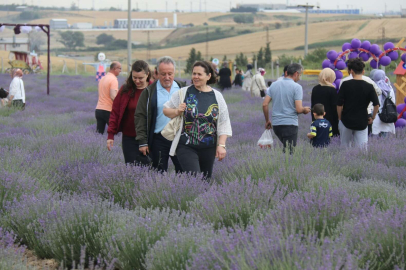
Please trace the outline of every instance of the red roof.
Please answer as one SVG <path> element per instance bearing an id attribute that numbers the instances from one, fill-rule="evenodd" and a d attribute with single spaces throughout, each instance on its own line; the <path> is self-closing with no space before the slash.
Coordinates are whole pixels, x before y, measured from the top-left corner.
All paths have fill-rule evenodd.
<path id="1" fill-rule="evenodd" d="M 404 63 L 405 62 L 401 61 L 400 64 L 399 64 L 394 72 L 395 75 L 400 75 L 404 76 L 406 73 L 406 69 L 403 67 Z"/>

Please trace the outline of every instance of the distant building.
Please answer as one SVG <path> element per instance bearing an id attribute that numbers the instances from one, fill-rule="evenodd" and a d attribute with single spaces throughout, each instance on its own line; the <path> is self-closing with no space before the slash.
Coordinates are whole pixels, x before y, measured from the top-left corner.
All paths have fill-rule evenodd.
<path id="1" fill-rule="evenodd" d="M 16 38 L 14 35 L 13 38 L 0 38 L 0 50 L 9 51 L 13 50 L 24 51 L 29 51 L 29 39 L 27 38 Z"/>
<path id="2" fill-rule="evenodd" d="M 173 15 L 173 24 L 176 29 L 177 27 L 177 15 L 175 12 Z"/>
<path id="3" fill-rule="evenodd" d="M 401 16 L 402 18 L 406 18 L 406 9 L 401 9 Z"/>
<path id="4" fill-rule="evenodd" d="M 66 19 L 51 19 L 50 22 L 50 28 L 53 29 L 66 29 L 68 28 L 68 24 Z"/>
<path id="5" fill-rule="evenodd" d="M 75 23 L 70 27 L 73 29 L 92 29 L 92 23 Z"/>
<path id="6" fill-rule="evenodd" d="M 158 20 L 154 19 L 131 19 L 131 27 L 134 28 L 154 28 L 158 27 Z M 127 28 L 128 26 L 128 19 L 118 19 L 114 20 L 114 28 Z"/>
<path id="7" fill-rule="evenodd" d="M 308 11 L 309 13 L 326 14 L 339 14 L 354 15 L 358 15 L 360 14 L 360 10 L 358 9 L 333 9 L 329 10 L 315 9 L 309 9 Z M 304 8 L 299 10 L 302 12 L 306 12 Z"/>
<path id="8" fill-rule="evenodd" d="M 27 11 L 31 11 L 34 10 L 30 7 L 26 6 L 17 6 L 16 9 L 16 11 L 20 11 L 22 12 Z"/>

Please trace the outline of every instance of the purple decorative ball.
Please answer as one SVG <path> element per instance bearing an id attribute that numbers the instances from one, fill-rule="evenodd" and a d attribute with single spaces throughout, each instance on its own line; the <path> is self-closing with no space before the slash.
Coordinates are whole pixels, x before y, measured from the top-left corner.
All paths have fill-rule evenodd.
<path id="1" fill-rule="evenodd" d="M 368 53 L 362 52 L 359 54 L 359 56 L 364 62 L 369 60 L 370 56 Z"/>
<path id="2" fill-rule="evenodd" d="M 358 57 L 358 52 L 354 51 L 355 52 L 351 52 L 349 55 L 349 59 L 353 59 Z"/>
<path id="3" fill-rule="evenodd" d="M 400 114 L 406 106 L 406 102 L 405 104 L 401 104 L 397 105 L 397 113 Z"/>
<path id="4" fill-rule="evenodd" d="M 361 41 L 358 39 L 353 39 L 351 42 L 351 46 L 353 49 L 357 49 L 361 47 Z"/>
<path id="5" fill-rule="evenodd" d="M 369 51 L 371 46 L 371 43 L 367 40 L 366 40 L 362 42 L 361 47 L 362 48 Z"/>
<path id="6" fill-rule="evenodd" d="M 343 77 L 343 73 L 339 70 L 335 70 L 336 78 L 336 80 L 344 78 Z"/>
<path id="7" fill-rule="evenodd" d="M 383 66 L 387 66 L 390 65 L 391 61 L 391 58 L 388 56 L 384 56 L 380 59 L 379 63 Z"/>
<path id="8" fill-rule="evenodd" d="M 335 84 L 336 85 L 336 89 L 338 90 L 340 86 L 341 79 L 337 79 L 333 84 L 334 85 Z"/>
<path id="9" fill-rule="evenodd" d="M 330 65 L 330 60 L 326 59 L 322 62 L 322 66 L 323 70 L 324 68 L 328 68 Z"/>
<path id="10" fill-rule="evenodd" d="M 375 44 L 371 45 L 371 46 L 369 51 L 374 54 L 376 55 L 380 50 L 380 49 L 379 45 Z"/>
<path id="11" fill-rule="evenodd" d="M 333 82 L 332 85 L 335 86 L 333 87 L 337 89 L 337 85 Z"/>
<path id="12" fill-rule="evenodd" d="M 335 68 L 334 63 L 330 63 L 329 68 L 333 70 L 335 70 Z"/>
<path id="13" fill-rule="evenodd" d="M 345 55 L 344 55 L 340 58 L 344 61 L 346 61 L 347 56 Z"/>
<path id="14" fill-rule="evenodd" d="M 393 51 L 387 54 L 387 57 L 388 55 L 391 59 L 392 60 L 394 61 L 398 59 L 399 57 L 399 55 L 397 51 Z"/>
<path id="15" fill-rule="evenodd" d="M 378 67 L 377 61 L 373 59 L 373 60 L 370 61 L 370 65 L 373 69 L 377 69 Z"/>
<path id="16" fill-rule="evenodd" d="M 402 53 L 401 60 L 404 62 L 406 62 L 406 53 L 404 53 L 403 55 Z"/>
<path id="17" fill-rule="evenodd" d="M 402 118 L 406 120 L 406 112 L 404 112 L 402 116 Z"/>
<path id="18" fill-rule="evenodd" d="M 337 58 L 338 54 L 336 51 L 332 50 L 330 50 L 327 54 L 327 58 L 331 60 L 332 61 L 333 61 Z"/>
<path id="19" fill-rule="evenodd" d="M 398 119 L 395 123 L 395 127 L 398 128 L 402 128 L 406 127 L 406 120 L 402 118 Z"/>
<path id="20" fill-rule="evenodd" d="M 380 49 L 375 55 L 378 57 L 382 54 L 382 51 Z"/>
<path id="21" fill-rule="evenodd" d="M 393 43 L 392 42 L 389 42 L 385 43 L 383 48 L 384 48 L 385 51 L 389 49 L 391 49 L 395 47 Z"/>
<path id="22" fill-rule="evenodd" d="M 343 60 L 339 60 L 338 62 L 337 60 L 336 67 L 337 69 L 342 70 L 346 68 L 346 64 Z"/>
<path id="23" fill-rule="evenodd" d="M 351 44 L 349 43 L 344 43 L 342 47 L 342 50 L 343 52 L 347 50 L 352 48 Z"/>
<path id="24" fill-rule="evenodd" d="M 404 103 L 406 104 L 406 96 L 404 99 Z"/>

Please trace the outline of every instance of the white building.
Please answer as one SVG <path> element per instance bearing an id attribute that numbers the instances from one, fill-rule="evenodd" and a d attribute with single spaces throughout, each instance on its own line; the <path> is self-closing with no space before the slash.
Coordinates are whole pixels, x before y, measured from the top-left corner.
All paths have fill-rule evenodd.
<path id="1" fill-rule="evenodd" d="M 177 15 L 175 12 L 173 15 L 173 24 L 176 29 L 177 27 Z"/>
<path id="2" fill-rule="evenodd" d="M 51 19 L 50 22 L 50 28 L 53 29 L 66 29 L 68 28 L 68 24 L 66 19 Z"/>
<path id="3" fill-rule="evenodd" d="M 168 26 L 168 18 L 164 18 L 164 22 L 163 27 L 167 28 Z"/>
<path id="4" fill-rule="evenodd" d="M 13 50 L 24 51 L 29 51 L 29 39 L 27 38 L 16 38 L 14 35 L 13 38 L 0 38 L 0 50 L 9 51 Z"/>
<path id="5" fill-rule="evenodd" d="M 131 27 L 134 28 L 154 28 L 158 27 L 158 20 L 154 19 L 131 19 Z M 114 20 L 114 28 L 127 28 L 128 26 L 128 19 L 118 19 Z"/>
<path id="6" fill-rule="evenodd" d="M 92 29 L 92 23 L 74 23 L 71 28 L 76 29 Z"/>

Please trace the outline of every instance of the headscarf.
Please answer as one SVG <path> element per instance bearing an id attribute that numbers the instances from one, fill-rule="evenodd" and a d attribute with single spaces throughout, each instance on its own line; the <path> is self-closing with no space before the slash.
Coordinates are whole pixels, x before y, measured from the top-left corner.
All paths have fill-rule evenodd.
<path id="1" fill-rule="evenodd" d="M 372 69 L 369 75 L 370 78 L 373 79 L 374 73 L 379 69 Z"/>
<path id="2" fill-rule="evenodd" d="M 258 69 L 257 73 L 261 74 L 263 77 L 266 73 L 266 70 L 263 68 L 258 68 Z"/>
<path id="3" fill-rule="evenodd" d="M 319 82 L 321 86 L 329 86 L 334 88 L 334 85 L 332 84 L 335 80 L 336 79 L 336 75 L 334 71 L 330 68 L 325 68 L 320 72 L 319 77 Z"/>
<path id="4" fill-rule="evenodd" d="M 247 67 L 247 71 L 252 69 L 253 68 L 251 64 L 248 64 Z"/>
<path id="5" fill-rule="evenodd" d="M 385 96 L 387 96 L 389 95 L 392 88 L 386 81 L 386 76 L 384 71 L 382 70 L 376 70 L 373 75 L 373 79 L 380 89 L 381 89 Z"/>

